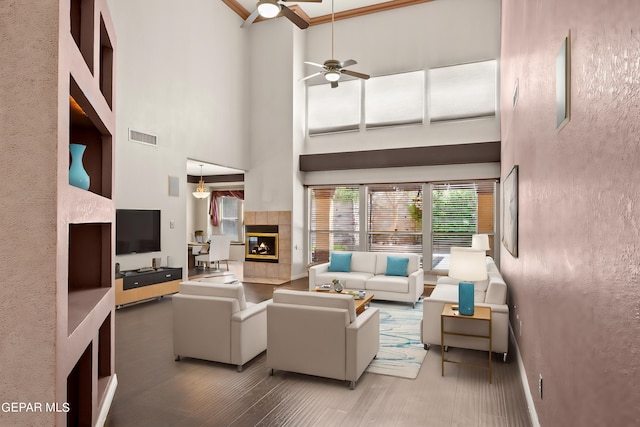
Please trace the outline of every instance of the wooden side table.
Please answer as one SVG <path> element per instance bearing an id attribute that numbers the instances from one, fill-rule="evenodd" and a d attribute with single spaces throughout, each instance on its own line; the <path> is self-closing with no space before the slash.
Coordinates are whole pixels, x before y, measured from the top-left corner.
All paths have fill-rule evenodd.
<path id="1" fill-rule="evenodd" d="M 483 368 L 488 368 L 489 372 L 489 379 L 492 384 L 492 315 L 490 307 L 474 307 L 474 314 L 471 316 L 465 315 L 461 315 L 457 309 L 457 304 L 449 303 L 445 305 L 441 314 L 441 341 L 442 363 L 442 376 L 444 376 L 444 362 L 472 365 Z M 489 351 L 488 366 L 467 363 L 449 360 L 445 359 L 445 336 L 458 336 L 478 338 L 488 339 L 489 345 Z M 474 321 L 487 322 L 488 326 L 488 335 L 471 334 L 448 331 L 445 328 L 445 321 L 447 320 L 456 322 L 465 321 L 469 322 Z M 456 309 L 454 311 L 454 305 Z"/>

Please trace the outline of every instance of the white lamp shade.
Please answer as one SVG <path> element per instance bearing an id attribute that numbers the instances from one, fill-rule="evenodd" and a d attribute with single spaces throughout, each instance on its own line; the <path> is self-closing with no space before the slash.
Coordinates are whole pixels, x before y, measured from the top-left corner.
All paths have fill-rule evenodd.
<path id="1" fill-rule="evenodd" d="M 258 2 L 257 8 L 260 15 L 265 18 L 273 18 L 279 14 L 281 9 L 279 4 L 277 4 L 276 0 L 268 1 L 270 0 L 264 0 Z"/>
<path id="2" fill-rule="evenodd" d="M 474 234 L 472 237 L 472 243 L 471 247 L 472 249 L 481 250 L 485 251 L 490 250 L 489 240 L 489 236 L 486 234 Z"/>
<path id="3" fill-rule="evenodd" d="M 451 247 L 451 256 L 449 272 L 449 277 L 462 281 L 469 281 L 469 282 L 486 280 L 488 276 L 486 264 L 486 255 L 484 250 L 478 250 L 471 248 Z"/>
<path id="4" fill-rule="evenodd" d="M 202 199 L 207 198 L 210 194 L 208 190 L 205 188 L 203 179 L 201 178 L 198 186 L 196 189 L 196 191 L 192 192 L 192 194 L 195 198 Z"/>
<path id="5" fill-rule="evenodd" d="M 208 197 L 210 193 L 207 191 L 204 192 L 198 191 L 192 193 L 193 196 L 199 199 L 203 199 Z"/>

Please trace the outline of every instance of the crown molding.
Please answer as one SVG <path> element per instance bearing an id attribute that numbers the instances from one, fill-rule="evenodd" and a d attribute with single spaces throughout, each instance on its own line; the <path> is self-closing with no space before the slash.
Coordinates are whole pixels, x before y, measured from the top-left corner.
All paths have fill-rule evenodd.
<path id="1" fill-rule="evenodd" d="M 348 10 L 335 13 L 334 18 L 335 21 L 347 19 L 375 13 L 414 5 L 434 1 L 432 0 L 389 0 L 389 1 L 381 3 Z M 288 7 L 290 8 L 311 26 L 323 24 L 331 22 L 332 16 L 331 14 L 324 15 L 313 18 L 309 17 L 299 5 L 293 5 Z M 246 9 L 236 0 L 223 0 L 221 1 L 245 21 L 251 13 Z M 259 22 L 263 20 L 259 18 L 254 22 Z"/>

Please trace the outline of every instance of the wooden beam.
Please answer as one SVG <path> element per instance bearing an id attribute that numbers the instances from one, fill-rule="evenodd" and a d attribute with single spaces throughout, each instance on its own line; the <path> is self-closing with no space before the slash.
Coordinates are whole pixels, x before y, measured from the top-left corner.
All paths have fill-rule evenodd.
<path id="1" fill-rule="evenodd" d="M 245 9 L 238 1 L 234 0 L 222 0 L 223 4 L 224 3 L 244 20 L 245 20 L 249 17 L 250 13 L 250 12 Z"/>
<path id="2" fill-rule="evenodd" d="M 460 144 L 376 150 L 299 155 L 299 170 L 305 172 L 320 171 L 364 169 L 423 166 L 445 165 L 500 162 L 500 141 L 491 142 Z"/>
<path id="3" fill-rule="evenodd" d="M 235 182 L 244 182 L 244 173 L 240 174 L 235 174 L 213 175 L 206 175 L 202 177 L 203 181 L 206 183 L 212 183 Z M 199 183 L 200 176 L 187 175 L 187 183 Z"/>

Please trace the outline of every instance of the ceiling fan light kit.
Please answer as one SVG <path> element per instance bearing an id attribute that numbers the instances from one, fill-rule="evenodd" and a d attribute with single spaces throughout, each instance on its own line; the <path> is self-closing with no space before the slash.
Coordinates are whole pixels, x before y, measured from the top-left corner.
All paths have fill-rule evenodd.
<path id="1" fill-rule="evenodd" d="M 281 9 L 280 5 L 278 4 L 276 0 L 260 0 L 257 5 L 258 12 L 262 17 L 267 18 L 274 18 L 280 13 Z"/>
<path id="2" fill-rule="evenodd" d="M 330 71 L 326 71 L 324 75 L 325 79 L 330 82 L 335 82 L 339 80 L 340 78 L 340 74 L 338 71 L 334 70 L 328 70 Z"/>
<path id="3" fill-rule="evenodd" d="M 290 8 L 283 3 L 294 0 L 259 0 L 257 3 L 256 8 L 245 20 L 240 27 L 245 28 L 252 24 L 259 17 L 268 19 L 277 17 L 280 13 L 290 21 L 301 29 L 305 29 L 309 27 L 309 22 L 304 19 Z M 295 2 L 306 2 L 319 3 L 323 0 L 295 0 Z"/>

